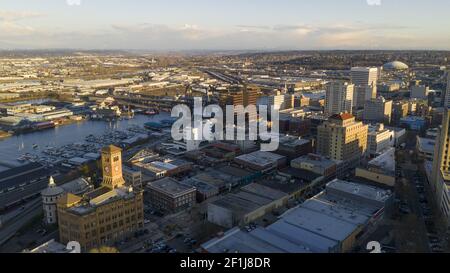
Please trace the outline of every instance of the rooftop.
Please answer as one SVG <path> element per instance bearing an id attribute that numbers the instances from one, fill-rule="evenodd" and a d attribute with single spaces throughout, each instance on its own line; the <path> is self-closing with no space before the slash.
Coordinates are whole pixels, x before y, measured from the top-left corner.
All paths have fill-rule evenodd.
<path id="1" fill-rule="evenodd" d="M 327 189 L 299 206 L 290 210 L 280 217 L 278 221 L 266 228 L 258 228 L 250 232 L 241 231 L 237 228 L 230 230 L 221 237 L 212 240 L 202 245 L 202 248 L 211 253 L 235 252 L 250 253 L 257 253 L 261 251 L 265 253 L 296 253 L 311 252 L 318 253 L 337 252 L 341 251 L 341 243 L 357 230 L 367 224 L 369 220 L 383 208 L 387 199 L 376 193 L 383 192 L 390 198 L 390 193 L 379 188 L 363 185 L 358 185 L 347 181 L 335 180 L 327 185 Z M 367 202 L 367 198 L 384 201 L 376 204 Z M 330 191 L 332 189 L 339 189 L 341 193 Z M 365 198 L 361 199 L 362 194 Z"/>
<path id="2" fill-rule="evenodd" d="M 435 153 L 434 152 L 435 145 L 437 140 L 428 138 L 417 137 L 417 146 L 419 149 L 419 151 L 431 154 Z"/>
<path id="3" fill-rule="evenodd" d="M 246 154 L 236 157 L 237 160 L 251 163 L 257 165 L 261 167 L 265 167 L 268 165 L 272 165 L 276 163 L 285 157 L 274 153 L 259 151 L 254 152 L 249 154 Z"/>
<path id="4" fill-rule="evenodd" d="M 336 114 L 330 117 L 329 119 L 342 120 L 342 121 L 351 119 L 356 118 L 351 114 L 347 113 L 344 113 L 340 114 Z"/>
<path id="5" fill-rule="evenodd" d="M 195 187 L 186 185 L 187 184 L 183 184 L 172 178 L 168 177 L 152 182 L 150 182 L 147 186 L 148 188 L 163 192 L 168 195 L 175 196 L 182 194 L 184 194 L 188 192 L 195 191 Z"/>
<path id="6" fill-rule="evenodd" d="M 375 168 L 383 170 L 390 172 L 395 172 L 396 167 L 395 154 L 395 148 L 391 147 L 383 153 L 369 162 L 368 164 L 369 168 Z"/>
<path id="7" fill-rule="evenodd" d="M 115 153 L 122 152 L 122 149 L 119 148 L 113 145 L 109 145 L 109 146 L 102 148 L 102 152 L 107 153 Z"/>

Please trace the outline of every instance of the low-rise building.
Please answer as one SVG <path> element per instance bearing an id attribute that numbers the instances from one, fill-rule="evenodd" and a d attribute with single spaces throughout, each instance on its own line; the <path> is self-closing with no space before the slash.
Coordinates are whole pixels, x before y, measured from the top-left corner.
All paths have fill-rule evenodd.
<path id="1" fill-rule="evenodd" d="M 337 172 L 337 166 L 336 162 L 323 156 L 314 154 L 308 154 L 310 155 L 303 156 L 295 159 L 291 161 L 291 167 L 299 169 L 307 170 L 320 175 L 324 177 L 324 179 L 330 179 L 336 176 Z"/>
<path id="2" fill-rule="evenodd" d="M 205 243 L 201 246 L 203 251 L 209 253 L 257 253 L 261 251 L 265 253 L 327 253 L 350 252 L 357 244 L 365 239 L 383 217 L 385 208 L 390 205 L 392 195 L 390 191 L 376 187 L 339 180 L 334 180 L 328 184 L 325 190 L 302 204 L 288 211 L 280 217 L 278 221 L 264 228 L 260 227 L 250 232 L 246 232 L 236 228 L 219 237 Z"/>
<path id="3" fill-rule="evenodd" d="M 384 124 L 378 124 L 375 126 L 369 126 L 368 139 L 368 154 L 374 157 L 378 155 L 387 149 L 395 145 L 395 133 L 391 130 L 385 128 Z"/>
<path id="4" fill-rule="evenodd" d="M 272 170 L 286 165 L 286 157 L 274 153 L 259 151 L 257 151 L 252 153 L 239 156 L 235 158 L 235 162 L 240 165 L 258 171 L 263 171 L 263 172 Z"/>
<path id="5" fill-rule="evenodd" d="M 436 141 L 435 139 L 428 138 L 424 138 L 417 136 L 416 149 L 417 153 L 420 158 L 428 160 L 433 161 L 435 149 Z"/>
<path id="6" fill-rule="evenodd" d="M 368 180 L 373 182 L 381 184 L 385 186 L 394 187 L 396 182 L 396 176 L 395 169 L 396 171 L 395 156 L 395 148 L 390 148 L 380 155 L 369 162 L 367 168 L 360 167 L 356 169 L 356 177 L 360 177 Z"/>
<path id="7" fill-rule="evenodd" d="M 223 197 L 208 204 L 208 221 L 217 225 L 228 228 L 231 228 L 237 225 L 244 225 L 249 223 L 282 206 L 287 203 L 289 196 L 285 193 L 281 192 L 262 185 L 253 183 L 241 188 L 240 192 L 227 194 Z"/>
<path id="8" fill-rule="evenodd" d="M 400 119 L 400 126 L 401 126 L 414 131 L 421 131 L 425 129 L 427 124 L 427 123 L 426 119 L 422 117 L 412 116 L 408 116 Z"/>
<path id="9" fill-rule="evenodd" d="M 137 162 L 133 164 L 134 167 L 140 169 L 142 172 L 144 174 L 152 180 L 162 179 L 161 178 L 174 176 L 190 171 L 192 168 L 192 163 L 181 159 L 166 158 L 157 160 L 147 163 L 143 162 Z"/>
<path id="10" fill-rule="evenodd" d="M 180 211 L 190 207 L 194 205 L 196 201 L 196 187 L 190 186 L 183 184 L 172 178 L 167 177 L 147 184 L 146 188 L 148 199 L 153 207 L 164 212 L 169 212 L 171 213 Z"/>
<path id="11" fill-rule="evenodd" d="M 180 182 L 181 184 L 196 188 L 196 192 L 197 200 L 198 202 L 202 202 L 206 200 L 219 194 L 219 187 L 202 179 L 200 178 L 202 177 L 193 177 L 184 180 Z"/>
<path id="12" fill-rule="evenodd" d="M 280 137 L 278 150 L 274 153 L 284 156 L 289 160 L 293 159 L 300 156 L 305 155 L 312 153 L 313 149 L 313 142 L 310 140 L 297 137 L 287 136 L 282 136 L 284 137 Z"/>
<path id="13" fill-rule="evenodd" d="M 24 253 L 28 253 L 49 254 L 59 254 L 76 253 L 75 251 L 77 250 L 73 249 L 68 249 L 66 245 L 59 243 L 53 239 L 49 241 L 48 241 L 29 251 L 25 250 Z"/>
<path id="14" fill-rule="evenodd" d="M 132 168 L 125 166 L 123 166 L 123 177 L 127 185 L 137 188 L 141 189 L 143 185 L 142 184 L 142 173 L 140 170 L 136 170 Z"/>

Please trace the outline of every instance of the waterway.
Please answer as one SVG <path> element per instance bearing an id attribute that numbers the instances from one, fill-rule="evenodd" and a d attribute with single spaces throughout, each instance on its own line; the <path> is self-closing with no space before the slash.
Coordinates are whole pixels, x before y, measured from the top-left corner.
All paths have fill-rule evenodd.
<path id="1" fill-rule="evenodd" d="M 151 121 L 156 122 L 168 118 L 170 113 L 160 113 L 162 114 L 152 116 L 138 115 L 131 119 L 124 119 L 110 122 L 89 120 L 58 127 L 57 128 L 25 134 L 17 135 L 1 140 L 0 141 L 0 171 L 5 170 L 5 164 L 20 165 L 17 158 L 26 153 L 36 153 L 36 149 L 40 149 L 47 146 L 58 147 L 73 143 L 77 143 L 84 142 L 85 137 L 92 134 L 98 136 L 111 131 L 118 130 L 125 130 L 133 126 L 142 126 L 147 122 Z"/>

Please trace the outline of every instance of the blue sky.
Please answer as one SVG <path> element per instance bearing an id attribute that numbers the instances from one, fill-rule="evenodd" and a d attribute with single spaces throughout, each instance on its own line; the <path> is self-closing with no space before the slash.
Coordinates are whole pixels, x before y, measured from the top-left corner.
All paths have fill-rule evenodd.
<path id="1" fill-rule="evenodd" d="M 272 50 L 297 49 L 450 49 L 450 1 L 442 0 L 185 0 L 1 0 L 0 5 L 0 48 L 9 49 L 79 48 L 84 49 L 138 49 L 161 50 L 223 49 L 268 49 Z M 69 2 L 81 1 L 81 5 L 70 5 Z M 380 1 L 380 5 L 368 4 Z"/>

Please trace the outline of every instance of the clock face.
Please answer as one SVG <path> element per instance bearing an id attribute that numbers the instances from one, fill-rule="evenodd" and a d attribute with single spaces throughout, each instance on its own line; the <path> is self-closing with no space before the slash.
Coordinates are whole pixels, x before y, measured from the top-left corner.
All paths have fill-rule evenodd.
<path id="1" fill-rule="evenodd" d="M 115 166 L 115 171 L 118 172 L 119 170 L 119 166 Z"/>
<path id="2" fill-rule="evenodd" d="M 107 173 L 109 173 L 110 170 L 108 166 L 106 166 L 105 168 L 104 166 L 104 171 Z"/>

